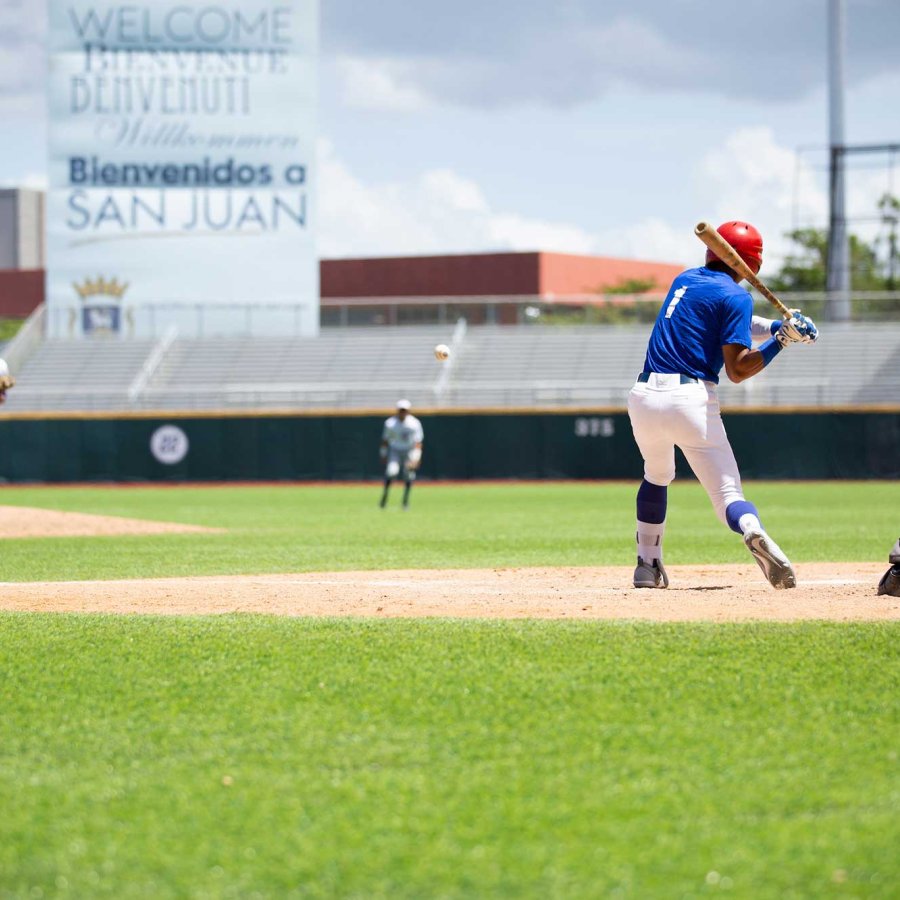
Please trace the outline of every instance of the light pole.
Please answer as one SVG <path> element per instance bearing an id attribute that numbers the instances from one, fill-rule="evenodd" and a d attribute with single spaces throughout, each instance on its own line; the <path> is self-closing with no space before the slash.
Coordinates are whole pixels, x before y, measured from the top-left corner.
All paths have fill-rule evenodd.
<path id="1" fill-rule="evenodd" d="M 826 318 L 835 321 L 847 320 L 851 317 L 850 302 L 851 280 L 849 242 L 846 221 L 845 196 L 844 93 L 844 0 L 829 0 L 829 128 L 830 150 L 829 207 L 829 224 L 826 290 Z"/>

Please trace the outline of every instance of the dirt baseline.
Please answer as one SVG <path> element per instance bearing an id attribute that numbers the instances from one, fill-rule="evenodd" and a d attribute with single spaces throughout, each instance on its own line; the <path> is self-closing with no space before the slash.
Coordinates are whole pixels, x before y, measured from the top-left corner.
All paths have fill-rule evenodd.
<path id="1" fill-rule="evenodd" d="M 0 583 L 0 611 L 20 611 L 190 615 L 194 614 L 255 613 L 300 616 L 431 617 L 587 619 L 623 619 L 730 622 L 754 620 L 789 621 L 812 619 L 842 621 L 900 619 L 900 598 L 876 596 L 876 584 L 886 565 L 850 563 L 799 564 L 797 589 L 775 592 L 763 579 L 755 565 L 668 566 L 671 584 L 668 590 L 638 590 L 631 588 L 631 567 L 363 571 L 249 576 L 223 576 L 111 581 Z"/>
<path id="2" fill-rule="evenodd" d="M 167 522 L 54 510 L 38 508 L 1 505 L 0 510 L 0 538 L 96 537 L 150 535 L 169 533 L 216 533 L 221 529 Z"/>

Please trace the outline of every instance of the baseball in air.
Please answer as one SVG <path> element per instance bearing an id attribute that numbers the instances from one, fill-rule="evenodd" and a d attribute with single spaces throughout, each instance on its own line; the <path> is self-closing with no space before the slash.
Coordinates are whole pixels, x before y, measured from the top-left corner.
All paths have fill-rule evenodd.
<path id="1" fill-rule="evenodd" d="M 448 346 L 444 344 L 437 344 L 434 349 L 434 354 L 437 360 L 444 361 L 450 358 L 450 350 Z"/>

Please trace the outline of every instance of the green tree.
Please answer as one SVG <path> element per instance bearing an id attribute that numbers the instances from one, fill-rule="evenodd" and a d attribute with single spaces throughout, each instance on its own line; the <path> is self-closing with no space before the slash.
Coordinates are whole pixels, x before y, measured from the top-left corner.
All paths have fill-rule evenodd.
<path id="1" fill-rule="evenodd" d="M 626 278 L 616 283 L 595 288 L 594 292 L 600 294 L 638 294 L 645 293 L 657 287 L 657 282 L 653 279 L 631 278 Z"/>
<path id="2" fill-rule="evenodd" d="M 886 276 L 886 289 L 895 290 L 897 286 L 896 276 L 898 260 L 898 243 L 897 232 L 900 221 L 900 199 L 886 192 L 880 199 L 878 205 L 882 222 L 888 228 L 887 245 Z"/>
<path id="3" fill-rule="evenodd" d="M 772 288 L 777 291 L 824 291 L 826 284 L 826 277 L 828 246 L 828 233 L 826 229 L 805 228 L 792 231 L 787 235 L 795 243 L 795 250 L 787 256 L 779 272 L 772 280 Z M 886 280 L 875 247 L 856 235 L 850 234 L 851 289 L 859 291 L 877 291 L 886 289 Z"/>
<path id="4" fill-rule="evenodd" d="M 786 235 L 794 242 L 794 249 L 785 259 L 781 269 L 771 280 L 771 286 L 773 290 L 786 292 L 791 291 L 815 291 L 824 290 L 826 282 L 827 241 L 827 231 L 823 229 L 805 228 L 792 231 Z"/>

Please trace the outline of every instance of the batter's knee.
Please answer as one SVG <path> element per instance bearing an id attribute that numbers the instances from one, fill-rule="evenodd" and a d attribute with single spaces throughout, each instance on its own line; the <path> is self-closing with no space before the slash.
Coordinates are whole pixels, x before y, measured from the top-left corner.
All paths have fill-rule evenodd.
<path id="1" fill-rule="evenodd" d="M 645 461 L 644 474 L 645 480 L 660 487 L 667 487 L 674 479 L 676 473 L 674 463 L 671 467 L 667 466 L 653 465 Z"/>

